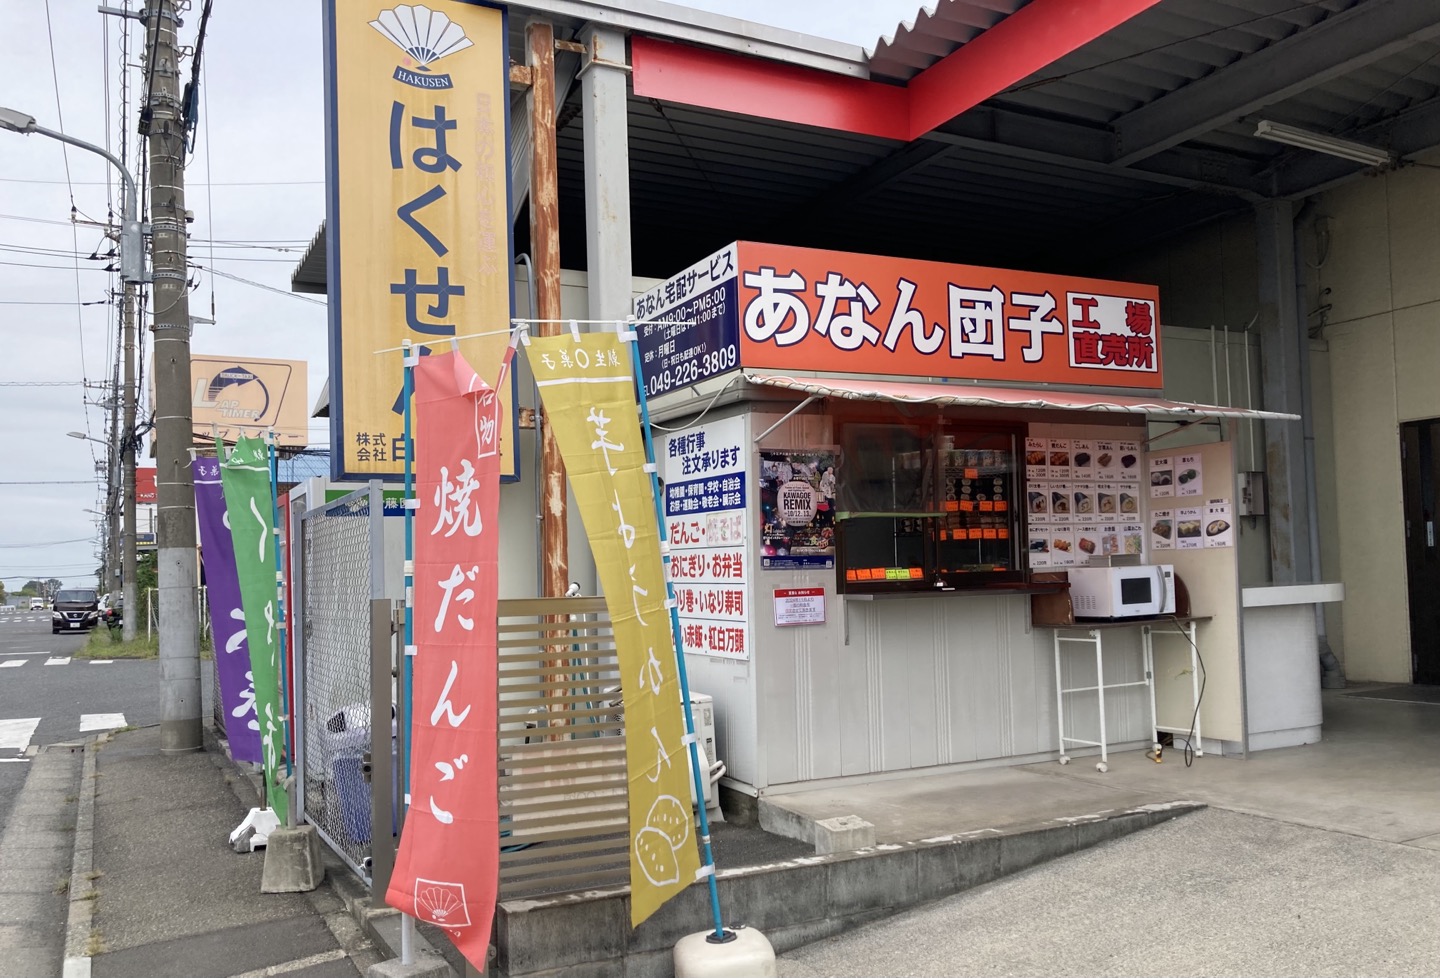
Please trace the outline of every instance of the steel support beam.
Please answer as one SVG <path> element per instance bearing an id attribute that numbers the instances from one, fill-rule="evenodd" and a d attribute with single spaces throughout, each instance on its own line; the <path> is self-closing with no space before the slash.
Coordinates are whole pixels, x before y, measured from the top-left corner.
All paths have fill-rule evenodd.
<path id="1" fill-rule="evenodd" d="M 587 51 L 581 73 L 589 316 L 597 320 L 625 320 L 632 312 L 632 264 L 625 34 L 610 25 L 589 24 L 581 31 Z"/>
<path id="2" fill-rule="evenodd" d="M 1222 125 L 1395 54 L 1416 43 L 1440 37 L 1440 6 L 1432 0 L 1368 0 L 1236 61 L 1136 109 L 1115 121 L 1115 162 L 1127 166 Z"/>
<path id="3" fill-rule="evenodd" d="M 1298 273 L 1294 234 L 1294 205 L 1284 200 L 1262 203 L 1256 207 L 1256 238 L 1259 267 L 1259 315 L 1257 325 L 1260 334 L 1263 409 L 1300 414 L 1303 408 L 1301 356 L 1308 356 L 1308 342 L 1299 329 L 1296 286 Z M 1299 422 L 1264 422 L 1272 583 L 1283 584 L 1308 581 L 1311 565 L 1303 433 Z"/>

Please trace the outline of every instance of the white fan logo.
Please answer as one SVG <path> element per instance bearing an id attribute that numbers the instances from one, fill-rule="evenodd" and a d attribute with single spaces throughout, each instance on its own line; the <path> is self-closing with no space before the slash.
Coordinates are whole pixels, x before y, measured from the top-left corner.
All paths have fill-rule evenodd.
<path id="1" fill-rule="evenodd" d="M 392 9 L 382 10 L 370 25 L 413 59 L 419 71 L 428 72 L 434 62 L 473 45 L 460 25 L 453 22 L 445 13 L 431 10 L 423 5 L 398 5 Z"/>

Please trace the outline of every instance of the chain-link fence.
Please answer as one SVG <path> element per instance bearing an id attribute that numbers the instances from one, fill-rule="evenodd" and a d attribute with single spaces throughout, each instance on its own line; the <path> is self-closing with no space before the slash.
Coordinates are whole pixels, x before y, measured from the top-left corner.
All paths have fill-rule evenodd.
<path id="1" fill-rule="evenodd" d="M 380 522 L 382 511 L 379 483 L 302 514 L 297 542 L 302 554 L 301 575 L 291 586 L 296 608 L 291 620 L 300 624 L 295 645 L 297 660 L 297 754 L 301 760 L 298 804 L 305 820 L 315 825 L 323 838 L 368 883 L 372 833 L 372 806 L 369 757 L 372 746 L 372 663 L 371 600 L 381 596 L 383 547 Z M 393 726 L 393 715 L 381 721 Z M 390 825 L 380 829 L 388 838 Z"/>

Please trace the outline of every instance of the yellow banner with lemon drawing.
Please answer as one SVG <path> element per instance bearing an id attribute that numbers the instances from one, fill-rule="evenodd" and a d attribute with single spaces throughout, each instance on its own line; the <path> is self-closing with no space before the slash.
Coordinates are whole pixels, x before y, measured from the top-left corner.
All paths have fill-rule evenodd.
<path id="1" fill-rule="evenodd" d="M 637 925 L 694 880 L 699 863 L 690 802 L 691 789 L 680 690 L 654 500 L 638 418 L 630 350 L 614 333 L 591 333 L 532 339 L 526 351 L 577 501 L 612 622 L 624 700 L 629 811 L 632 925 Z"/>

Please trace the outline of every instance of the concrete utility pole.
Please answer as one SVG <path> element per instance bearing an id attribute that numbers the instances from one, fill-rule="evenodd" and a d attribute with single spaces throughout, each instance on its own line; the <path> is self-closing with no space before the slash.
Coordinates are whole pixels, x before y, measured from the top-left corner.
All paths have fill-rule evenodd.
<path id="1" fill-rule="evenodd" d="M 138 596 L 136 592 L 136 529 L 135 454 L 137 449 L 135 427 L 136 402 L 135 325 L 135 288 L 133 283 L 125 283 L 122 314 L 123 318 L 124 372 L 122 436 L 115 444 L 121 455 L 122 474 L 121 497 L 123 508 L 123 529 L 121 550 L 122 604 L 122 637 L 125 642 L 133 641 L 137 635 Z"/>
<path id="2" fill-rule="evenodd" d="M 185 146 L 179 91 L 177 39 L 178 18 L 173 0 L 150 0 L 144 13 L 147 86 L 140 129 L 148 138 L 151 207 L 154 358 L 157 473 L 160 703 L 162 752 L 193 752 L 201 747 L 201 695 L 197 590 L 196 514 L 190 462 L 192 431 L 186 218 L 183 189 Z M 127 490 L 133 493 L 133 467 L 127 476 Z M 126 619 L 134 618 L 131 606 L 126 605 Z"/>

